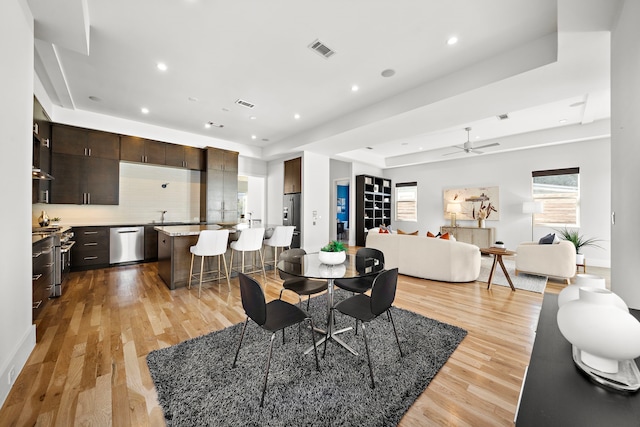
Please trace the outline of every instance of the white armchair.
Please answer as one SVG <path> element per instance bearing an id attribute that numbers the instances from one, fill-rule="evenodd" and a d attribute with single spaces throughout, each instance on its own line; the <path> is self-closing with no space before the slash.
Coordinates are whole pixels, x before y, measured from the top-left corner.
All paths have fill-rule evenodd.
<path id="1" fill-rule="evenodd" d="M 576 271 L 576 253 L 575 246 L 569 241 L 562 240 L 554 244 L 539 244 L 536 242 L 523 242 L 517 247 L 516 268 L 516 275 L 520 272 L 555 277 L 565 279 L 569 284 L 569 279 L 575 275 Z"/>

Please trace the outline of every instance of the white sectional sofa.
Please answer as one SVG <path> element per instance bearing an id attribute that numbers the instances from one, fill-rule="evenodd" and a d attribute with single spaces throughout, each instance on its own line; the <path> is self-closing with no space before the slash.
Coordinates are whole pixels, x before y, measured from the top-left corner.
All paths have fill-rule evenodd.
<path id="1" fill-rule="evenodd" d="M 516 268 L 516 275 L 520 272 L 560 278 L 564 279 L 568 282 L 576 274 L 576 252 L 575 247 L 570 241 L 562 240 L 557 243 L 549 244 L 540 244 L 537 242 L 523 242 L 517 247 Z"/>
<path id="2" fill-rule="evenodd" d="M 461 242 L 420 236 L 369 232 L 366 241 L 366 247 L 379 249 L 384 253 L 386 269 L 397 268 L 401 274 L 433 280 L 449 282 L 466 282 L 475 281 L 480 274 L 481 256 L 478 246 Z"/>

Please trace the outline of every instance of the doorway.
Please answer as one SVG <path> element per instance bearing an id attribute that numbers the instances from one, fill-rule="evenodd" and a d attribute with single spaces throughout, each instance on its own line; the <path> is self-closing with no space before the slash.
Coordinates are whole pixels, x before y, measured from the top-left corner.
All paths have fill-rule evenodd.
<path id="1" fill-rule="evenodd" d="M 349 209 L 350 203 L 349 196 L 350 184 L 349 180 L 337 180 L 335 190 L 336 198 L 335 204 L 336 214 L 336 240 L 341 242 L 348 243 L 349 239 Z"/>

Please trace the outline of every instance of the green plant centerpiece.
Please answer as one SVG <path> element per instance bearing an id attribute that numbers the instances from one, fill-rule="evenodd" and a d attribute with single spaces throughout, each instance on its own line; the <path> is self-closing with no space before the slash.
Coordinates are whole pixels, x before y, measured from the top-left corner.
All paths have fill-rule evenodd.
<path id="1" fill-rule="evenodd" d="M 565 228 L 560 230 L 556 229 L 555 231 L 557 231 L 562 239 L 569 241 L 573 244 L 576 250 L 576 264 L 580 265 L 584 265 L 584 255 L 580 253 L 581 248 L 590 246 L 595 247 L 602 249 L 602 247 L 596 243 L 601 241 L 601 239 L 593 238 L 586 238 L 582 235 L 579 234 L 579 230 Z"/>
<path id="2" fill-rule="evenodd" d="M 319 259 L 321 263 L 326 264 L 332 265 L 341 264 L 345 261 L 346 257 L 346 250 L 345 245 L 341 242 L 334 240 L 327 244 L 326 246 L 322 247 L 319 253 Z"/>

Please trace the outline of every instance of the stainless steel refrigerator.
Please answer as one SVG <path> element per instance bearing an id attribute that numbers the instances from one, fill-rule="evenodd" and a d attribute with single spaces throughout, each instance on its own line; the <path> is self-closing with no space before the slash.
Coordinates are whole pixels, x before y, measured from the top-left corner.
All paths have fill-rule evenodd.
<path id="1" fill-rule="evenodd" d="M 301 236 L 301 193 L 292 193 L 290 194 L 285 194 L 283 202 L 283 225 L 292 226 L 296 227 L 291 244 L 291 248 L 300 248 Z"/>

